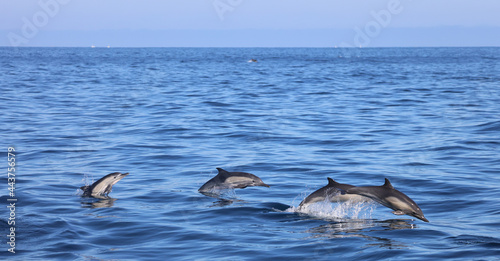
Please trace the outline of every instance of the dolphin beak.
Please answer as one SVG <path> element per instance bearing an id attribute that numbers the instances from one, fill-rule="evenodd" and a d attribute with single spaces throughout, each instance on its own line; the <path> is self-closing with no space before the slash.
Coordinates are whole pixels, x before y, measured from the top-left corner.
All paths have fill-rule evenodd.
<path id="1" fill-rule="evenodd" d="M 260 186 L 269 187 L 271 186 L 264 183 Z"/>
<path id="2" fill-rule="evenodd" d="M 429 222 L 430 221 L 427 219 L 422 215 L 415 214 L 417 215 L 412 215 L 415 217 L 425 222 Z"/>

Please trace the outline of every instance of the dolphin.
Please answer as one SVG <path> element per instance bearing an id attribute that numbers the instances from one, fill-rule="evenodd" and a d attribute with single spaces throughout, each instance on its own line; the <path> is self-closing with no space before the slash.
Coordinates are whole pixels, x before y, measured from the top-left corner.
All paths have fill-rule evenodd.
<path id="1" fill-rule="evenodd" d="M 339 183 L 328 177 L 328 184 L 312 193 L 303 200 L 299 205 L 299 209 L 304 207 L 310 204 L 327 200 L 331 202 L 343 202 L 351 200 L 355 202 L 362 202 L 369 201 L 369 198 L 360 195 L 352 194 L 346 194 L 345 191 L 354 187 L 356 187 L 352 185 L 348 184 L 343 184 Z"/>
<path id="2" fill-rule="evenodd" d="M 130 173 L 123 173 L 116 172 L 107 175 L 103 177 L 89 186 L 90 185 L 83 186 L 79 188 L 84 192 L 82 196 L 87 197 L 104 198 L 108 198 L 108 194 L 112 191 L 112 186 L 129 174 Z"/>
<path id="3" fill-rule="evenodd" d="M 243 172 L 229 172 L 220 168 L 217 168 L 218 174 L 214 177 L 201 186 L 198 191 L 202 193 L 209 193 L 215 190 L 234 188 L 244 188 L 254 186 L 258 186 L 271 187 L 266 184 L 258 177 L 252 174 Z"/>
<path id="4" fill-rule="evenodd" d="M 413 200 L 403 193 L 395 189 L 386 177 L 384 185 L 380 186 L 368 186 L 354 187 L 346 189 L 345 192 L 347 194 L 355 194 L 367 197 L 377 202 L 386 207 L 390 208 L 394 210 L 392 213 L 396 215 L 407 215 L 415 217 L 425 222 L 429 222 L 424 216 L 423 212 L 420 208 Z"/>

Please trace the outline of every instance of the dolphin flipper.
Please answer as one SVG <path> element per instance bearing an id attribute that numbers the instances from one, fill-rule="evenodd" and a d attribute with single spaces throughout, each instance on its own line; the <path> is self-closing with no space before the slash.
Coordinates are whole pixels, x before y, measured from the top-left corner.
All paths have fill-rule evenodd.
<path id="1" fill-rule="evenodd" d="M 391 212 L 395 215 L 405 215 L 405 213 L 403 211 L 399 210 L 395 211 L 393 211 Z"/>

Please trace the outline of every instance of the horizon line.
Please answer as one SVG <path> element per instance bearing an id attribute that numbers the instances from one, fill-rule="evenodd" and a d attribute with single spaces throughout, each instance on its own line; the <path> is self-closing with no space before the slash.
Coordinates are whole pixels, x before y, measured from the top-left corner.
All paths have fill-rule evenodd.
<path id="1" fill-rule="evenodd" d="M 0 48 L 87 48 L 94 49 L 98 48 L 101 49 L 124 48 L 311 48 L 311 49 L 315 48 L 320 49 L 318 48 L 345 49 L 365 49 L 388 48 L 499 48 L 500 46 L 489 45 L 479 46 L 418 46 L 368 46 L 364 47 L 344 46 L 115 46 L 117 47 L 109 46 L 45 46 L 18 46 L 0 45 Z"/>

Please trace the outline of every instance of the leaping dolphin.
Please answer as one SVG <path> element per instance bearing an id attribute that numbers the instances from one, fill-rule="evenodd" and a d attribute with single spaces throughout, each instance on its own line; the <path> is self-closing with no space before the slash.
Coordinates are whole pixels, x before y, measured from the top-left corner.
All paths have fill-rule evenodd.
<path id="1" fill-rule="evenodd" d="M 403 193 L 395 189 L 386 177 L 384 185 L 380 186 L 365 186 L 348 188 L 345 192 L 347 194 L 355 194 L 364 196 L 369 198 L 385 206 L 394 210 L 392 213 L 396 215 L 407 215 L 415 217 L 425 222 L 429 222 L 424 216 L 423 212 L 420 208 L 413 200 Z"/>
<path id="2" fill-rule="evenodd" d="M 217 168 L 218 174 L 214 177 L 201 186 L 198 191 L 202 193 L 209 193 L 214 192 L 214 190 L 226 189 L 235 188 L 244 188 L 254 186 L 258 186 L 271 187 L 266 184 L 258 177 L 252 174 L 243 172 L 229 172 L 224 170 L 220 168 Z"/>
<path id="3" fill-rule="evenodd" d="M 130 173 L 123 173 L 116 172 L 107 175 L 103 177 L 89 186 L 90 185 L 79 187 L 83 192 L 82 196 L 87 197 L 104 198 L 108 198 L 108 194 L 112 191 L 112 186 L 129 174 Z"/>
<path id="4" fill-rule="evenodd" d="M 328 177 L 328 184 L 312 193 L 303 200 L 299 205 L 299 209 L 305 207 L 310 204 L 327 200 L 331 202 L 344 202 L 350 200 L 356 202 L 364 202 L 370 200 L 364 196 L 353 194 L 346 194 L 345 191 L 354 187 L 356 187 L 352 185 L 348 184 L 343 184 L 339 183 Z"/>

